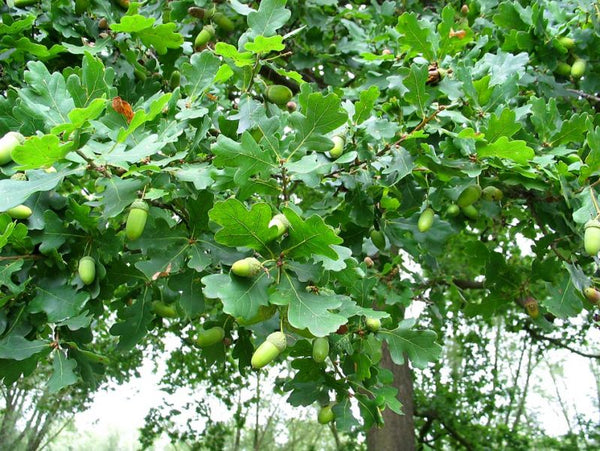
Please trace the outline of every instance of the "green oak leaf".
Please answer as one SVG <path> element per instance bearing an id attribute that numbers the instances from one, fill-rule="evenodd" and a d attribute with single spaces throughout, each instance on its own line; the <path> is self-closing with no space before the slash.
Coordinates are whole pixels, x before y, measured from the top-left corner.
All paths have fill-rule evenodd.
<path id="1" fill-rule="evenodd" d="M 0 263 L 0 287 L 6 287 L 11 293 L 16 294 L 20 293 L 26 288 L 25 284 L 16 284 L 12 279 L 13 274 L 19 271 L 22 267 L 24 263 L 24 260 L 16 260 L 14 261 L 7 261 Z M 0 298 L 0 308 L 9 298 Z"/>
<path id="2" fill-rule="evenodd" d="M 159 55 L 165 55 L 168 49 L 175 49 L 181 47 L 184 41 L 183 36 L 175 31 L 177 24 L 170 22 L 171 23 L 161 24 L 151 28 L 144 29 L 136 33 L 136 34 L 147 47 L 153 47 Z"/>
<path id="3" fill-rule="evenodd" d="M 49 393 L 56 393 L 66 387 L 74 384 L 78 381 L 78 377 L 73 370 L 78 366 L 75 360 L 67 358 L 66 353 L 59 350 L 54 350 L 53 368 L 53 372 L 48 382 L 48 387 Z"/>
<path id="4" fill-rule="evenodd" d="M 563 122 L 561 128 L 556 134 L 552 136 L 550 144 L 553 147 L 573 142 L 578 143 L 583 141 L 585 134 L 589 128 L 588 126 L 589 116 L 587 113 L 579 113 L 571 116 L 568 120 Z"/>
<path id="5" fill-rule="evenodd" d="M 137 298 L 132 305 L 127 307 L 122 316 L 124 320 L 116 323 L 110 329 L 110 334 L 121 337 L 120 338 L 117 348 L 124 351 L 132 349 L 148 333 L 148 327 L 154 316 L 151 310 L 152 296 L 152 292 L 147 286 L 142 296 Z"/>
<path id="6" fill-rule="evenodd" d="M 42 191 L 49 191 L 56 187 L 62 180 L 66 176 L 77 173 L 80 170 L 71 170 L 66 172 L 48 173 L 42 170 L 37 170 L 28 172 L 29 181 L 22 181 L 7 179 L 0 180 L 0 211 L 5 211 L 13 207 L 23 203 L 34 193 Z"/>
<path id="7" fill-rule="evenodd" d="M 123 16 L 119 23 L 109 25 L 111 29 L 116 32 L 135 33 L 152 27 L 155 22 L 155 18 L 147 18 L 141 15 L 138 14 L 130 16 Z"/>
<path id="8" fill-rule="evenodd" d="M 309 258 L 315 255 L 322 255 L 336 261 L 339 257 L 337 252 L 330 246 L 340 244 L 344 241 L 335 233 L 331 226 L 326 225 L 322 218 L 316 215 L 312 216 L 305 221 L 293 210 L 289 208 L 286 208 L 282 211 L 290 223 L 288 231 L 288 237 L 283 241 L 282 246 L 286 255 L 292 258 Z"/>
<path id="9" fill-rule="evenodd" d="M 258 11 L 253 11 L 248 14 L 247 21 L 248 25 L 251 30 L 253 35 L 271 36 L 272 35 L 287 22 L 291 15 L 291 11 L 284 8 L 287 0 L 262 0 L 260 4 Z"/>
<path id="10" fill-rule="evenodd" d="M 51 74 L 43 63 L 36 61 L 31 61 L 27 64 L 28 70 L 24 73 L 25 81 L 28 86 L 19 90 L 19 96 L 23 103 L 23 107 L 28 115 L 42 120 L 48 129 L 69 122 L 69 114 L 75 107 L 74 102 L 67 89 L 65 79 L 60 73 L 56 72 Z"/>
<path id="11" fill-rule="evenodd" d="M 426 117 L 426 111 L 427 103 L 430 97 L 426 90 L 426 83 L 428 76 L 428 69 L 426 65 L 421 65 L 413 64 L 410 69 L 409 73 L 405 79 L 404 84 L 408 91 L 404 95 L 404 99 L 412 105 L 414 105 L 418 110 L 421 117 Z"/>
<path id="12" fill-rule="evenodd" d="M 132 204 L 138 197 L 138 190 L 144 186 L 144 181 L 139 179 L 121 179 L 117 177 L 112 177 L 108 178 L 103 178 L 98 180 L 98 184 L 105 188 L 99 203 L 102 207 L 102 216 L 105 218 L 111 218 L 118 215 L 126 208 Z"/>
<path id="13" fill-rule="evenodd" d="M 278 35 L 269 37 L 259 35 L 255 37 L 253 42 L 249 42 L 244 45 L 245 48 L 255 54 L 265 54 L 269 53 L 273 51 L 281 51 L 286 47 L 283 43 L 283 37 Z"/>
<path id="14" fill-rule="evenodd" d="M 549 294 L 548 298 L 542 301 L 543 306 L 550 312 L 559 318 L 565 318 L 574 316 L 581 312 L 583 305 L 580 296 L 578 296 L 577 291 L 569 275 L 565 275 L 561 283 L 557 285 L 547 282 L 546 283 L 547 290 Z"/>
<path id="15" fill-rule="evenodd" d="M 255 64 L 255 60 L 251 52 L 239 52 L 237 48 L 233 45 L 222 42 L 218 42 L 215 47 L 215 54 L 223 56 L 232 60 L 237 67 L 251 66 Z"/>
<path id="16" fill-rule="evenodd" d="M 477 153 L 480 158 L 493 157 L 511 160 L 520 164 L 528 164 L 535 155 L 534 150 L 527 146 L 526 141 L 518 140 L 511 141 L 508 137 L 502 136 L 493 143 L 485 145 L 482 147 L 477 149 Z"/>
<path id="17" fill-rule="evenodd" d="M 38 286 L 36 295 L 28 305 L 28 311 L 32 313 L 45 312 L 49 322 L 58 322 L 79 315 L 90 297 L 88 292 L 78 291 L 66 285 L 48 287 Z"/>
<path id="18" fill-rule="evenodd" d="M 489 142 L 493 142 L 502 137 L 510 138 L 511 137 L 522 128 L 520 124 L 516 122 L 516 114 L 513 109 L 505 108 L 499 116 L 492 114 L 489 121 L 487 130 L 485 132 L 485 137 Z"/>
<path id="19" fill-rule="evenodd" d="M 436 361 L 440 356 L 442 351 L 442 347 L 434 341 L 437 339 L 436 333 L 430 330 L 416 330 L 412 329 L 414 325 L 415 321 L 411 319 L 406 319 L 401 321 L 396 329 L 392 330 L 379 330 L 378 335 L 387 342 L 392 360 L 398 365 L 404 364 L 406 354 L 415 368 L 425 368 L 429 362 Z"/>
<path id="20" fill-rule="evenodd" d="M 209 218 L 223 227 L 215 235 L 215 240 L 219 243 L 232 247 L 244 246 L 252 249 L 259 250 L 264 249 L 269 241 L 275 237 L 276 231 L 269 228 L 268 225 L 272 217 L 272 211 L 268 204 L 264 203 L 254 204 L 248 212 L 243 203 L 236 199 L 232 198 L 225 201 L 217 202 L 209 212 Z"/>
<path id="21" fill-rule="evenodd" d="M 11 34 L 20 34 L 26 30 L 30 30 L 35 22 L 37 16 L 31 14 L 19 20 L 14 20 L 11 24 L 0 23 L 0 35 Z"/>
<path id="22" fill-rule="evenodd" d="M 34 169 L 49 167 L 61 160 L 69 153 L 73 146 L 72 143 L 60 144 L 59 138 L 54 135 L 45 135 L 41 136 L 34 136 L 29 138 L 22 144 L 16 147 L 11 156 L 15 162 L 19 164 L 21 170 Z"/>
<path id="23" fill-rule="evenodd" d="M 190 59 L 190 62 L 182 64 L 181 74 L 185 77 L 181 84 L 183 89 L 192 100 L 201 95 L 205 90 L 209 88 L 215 77 L 219 69 L 220 61 L 212 52 L 206 50 L 202 52 L 193 54 Z"/>
<path id="24" fill-rule="evenodd" d="M 410 55 L 422 54 L 428 61 L 435 61 L 436 57 L 433 45 L 435 41 L 432 37 L 431 30 L 421 22 L 417 21 L 416 14 L 404 12 L 398 19 L 397 31 L 403 35 L 399 42 L 402 47 L 408 51 Z"/>
<path id="25" fill-rule="evenodd" d="M 300 284 L 297 280 L 291 278 L 287 273 L 284 280 L 279 286 L 279 290 L 271 295 L 270 302 L 276 305 L 288 305 L 288 320 L 291 325 L 298 329 L 307 329 L 314 335 L 318 337 L 324 337 L 334 332 L 342 325 L 347 323 L 348 318 L 334 311 L 341 306 L 346 297 L 341 295 L 316 294 L 307 290 L 305 285 Z"/>
<path id="26" fill-rule="evenodd" d="M 34 355 L 47 350 L 50 350 L 50 344 L 51 343 L 39 340 L 28 340 L 21 336 L 12 334 L 0 340 L 0 359 L 24 360 Z"/>
<path id="27" fill-rule="evenodd" d="M 70 123 L 54 127 L 51 131 L 53 134 L 57 135 L 64 132 L 70 133 L 84 126 L 84 124 L 99 117 L 102 112 L 106 109 L 107 101 L 103 98 L 97 98 L 92 100 L 88 106 L 84 108 L 74 108 L 69 114 Z M 29 144 L 29 140 L 24 144 Z M 61 146 L 65 147 L 66 145 Z"/>
<path id="28" fill-rule="evenodd" d="M 274 152 L 265 151 L 261 148 L 252 137 L 250 133 L 246 131 L 242 136 L 241 144 L 221 134 L 212 148 L 212 151 L 216 156 L 213 161 L 214 165 L 219 168 L 223 168 L 228 167 L 237 168 L 234 175 L 234 182 L 239 185 L 247 185 L 251 176 L 261 173 L 265 175 L 273 171 L 278 169 Z"/>
<path id="29" fill-rule="evenodd" d="M 184 313 L 190 318 L 195 318 L 204 311 L 205 306 L 201 282 L 199 275 L 192 272 L 184 272 L 186 273 L 177 274 L 169 278 L 169 287 L 175 291 L 181 293 L 180 297 L 178 301 Z"/>
<path id="30" fill-rule="evenodd" d="M 329 150 L 331 143 L 327 141 L 322 142 L 319 136 L 329 133 L 344 124 L 347 119 L 347 113 L 341 109 L 341 102 L 338 96 L 332 93 L 325 96 L 321 93 L 312 93 L 307 96 L 303 109 L 303 114 L 296 112 L 290 116 L 290 121 L 295 131 L 296 135 L 291 147 L 294 151 L 303 147 L 307 147 L 313 150 Z M 316 138 L 320 147 L 312 147 Z"/>
<path id="31" fill-rule="evenodd" d="M 370 118 L 372 110 L 380 94 L 380 90 L 375 86 L 371 86 L 368 90 L 363 90 L 360 94 L 360 100 L 356 103 L 355 108 L 355 112 L 353 118 L 354 123 L 358 125 Z"/>
<path id="32" fill-rule="evenodd" d="M 80 75 L 74 74 L 70 75 L 67 80 L 67 87 L 78 109 L 74 110 L 76 112 L 68 114 L 73 124 L 81 122 L 84 116 L 92 119 L 100 105 L 97 101 L 100 99 L 107 103 L 105 99 L 111 98 L 112 92 L 112 86 L 114 75 L 114 68 L 106 68 L 101 60 L 86 51 L 83 56 L 81 73 Z M 95 48 L 98 48 L 98 41 Z"/>
<path id="33" fill-rule="evenodd" d="M 220 299 L 223 304 L 223 311 L 228 314 L 234 317 L 249 320 L 256 316 L 260 306 L 265 306 L 269 305 L 269 299 L 267 290 L 272 281 L 263 271 L 257 277 L 247 279 L 227 274 L 214 274 L 203 277 L 201 281 L 205 286 L 203 293 L 208 298 L 215 298 Z"/>

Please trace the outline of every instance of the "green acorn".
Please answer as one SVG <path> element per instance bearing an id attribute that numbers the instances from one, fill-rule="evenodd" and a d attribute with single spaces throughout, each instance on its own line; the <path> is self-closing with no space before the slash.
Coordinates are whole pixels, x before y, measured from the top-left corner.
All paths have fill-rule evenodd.
<path id="1" fill-rule="evenodd" d="M 584 75 L 586 68 L 586 61 L 582 59 L 578 58 L 574 62 L 571 67 L 571 75 L 574 79 L 578 79 L 582 77 Z"/>
<path id="2" fill-rule="evenodd" d="M 426 208 L 421 214 L 418 220 L 418 230 L 423 233 L 427 231 L 432 227 L 434 219 L 434 211 L 430 208 Z"/>
<path id="3" fill-rule="evenodd" d="M 0 140 L 0 165 L 4 165 L 12 161 L 11 155 L 14 149 L 19 145 L 23 143 L 25 139 L 23 135 L 17 132 L 7 132 Z"/>
<path id="4" fill-rule="evenodd" d="M 11 218 L 15 219 L 19 219 L 23 220 L 29 218 L 32 214 L 32 210 L 28 207 L 24 205 L 20 205 L 16 206 L 5 211 Z"/>
<path id="5" fill-rule="evenodd" d="M 174 318 L 178 317 L 177 310 L 172 306 L 164 303 L 160 301 L 154 301 L 151 306 L 151 311 L 158 316 L 164 318 Z"/>
<path id="6" fill-rule="evenodd" d="M 384 234 L 380 231 L 375 229 L 371 231 L 370 236 L 371 240 L 376 247 L 381 251 L 385 250 L 386 246 L 386 242 Z"/>
<path id="7" fill-rule="evenodd" d="M 369 331 L 373 332 L 377 332 L 381 327 L 381 323 L 380 319 L 376 318 L 367 318 L 366 321 L 366 326 Z"/>
<path id="8" fill-rule="evenodd" d="M 470 185 L 463 190 L 459 196 L 456 202 L 457 205 L 462 208 L 468 207 L 474 203 L 480 198 L 482 191 L 481 187 L 478 185 Z"/>
<path id="9" fill-rule="evenodd" d="M 600 250 L 600 221 L 593 219 L 595 220 L 590 220 L 585 224 L 584 239 L 584 247 L 587 254 L 593 256 L 597 255 Z"/>
<path id="10" fill-rule="evenodd" d="M 556 67 L 555 69 L 555 73 L 563 77 L 569 77 L 571 73 L 572 68 L 570 64 L 563 62 L 559 62 Z"/>
<path id="11" fill-rule="evenodd" d="M 222 341 L 225 336 L 225 332 L 223 328 L 218 326 L 207 329 L 201 329 L 198 333 L 194 341 L 196 345 L 202 347 L 206 347 L 214 345 Z"/>
<path id="12" fill-rule="evenodd" d="M 446 216 L 451 217 L 456 217 L 460 213 L 460 209 L 457 204 L 452 204 L 448 206 L 446 210 Z"/>
<path id="13" fill-rule="evenodd" d="M 501 190 L 494 186 L 486 186 L 482 191 L 482 197 L 484 200 L 493 201 L 498 201 L 502 199 L 503 197 L 503 193 Z"/>
<path id="14" fill-rule="evenodd" d="M 85 285 L 89 285 L 94 281 L 96 272 L 95 260 L 90 256 L 86 256 L 81 258 L 78 265 L 78 273 L 80 278 Z"/>
<path id="15" fill-rule="evenodd" d="M 333 405 L 334 404 L 332 404 L 325 406 L 321 407 L 318 413 L 318 421 L 319 423 L 324 425 L 329 423 L 334 420 L 335 416 L 335 415 L 332 409 Z"/>
<path id="16" fill-rule="evenodd" d="M 274 360 L 280 353 L 284 351 L 287 345 L 287 342 L 285 334 L 281 332 L 274 332 L 267 337 L 266 341 L 259 346 L 254 353 L 251 360 L 251 364 L 254 369 L 259 369 L 265 366 Z"/>
<path id="17" fill-rule="evenodd" d="M 144 230 L 147 219 L 149 208 L 145 201 L 140 200 L 136 200 L 131 205 L 126 224 L 126 237 L 131 241 L 138 239 L 142 234 Z"/>
<path id="18" fill-rule="evenodd" d="M 273 227 L 277 227 L 277 233 L 276 238 L 281 236 L 289 229 L 290 223 L 288 219 L 282 214 L 276 214 L 271 220 L 268 225 L 269 228 Z"/>
<path id="19" fill-rule="evenodd" d="M 462 208 L 461 209 L 462 212 L 467 218 L 475 220 L 479 218 L 479 212 L 473 205 L 469 205 L 469 206 Z"/>
<path id="20" fill-rule="evenodd" d="M 599 291 L 593 287 L 586 287 L 583 291 L 585 296 L 587 300 L 594 304 L 598 304 L 600 300 L 600 291 Z"/>
<path id="21" fill-rule="evenodd" d="M 174 70 L 171 74 L 169 83 L 172 90 L 180 86 L 181 74 L 178 70 Z"/>
<path id="22" fill-rule="evenodd" d="M 253 277 L 257 275 L 263 268 L 262 264 L 257 259 L 252 257 L 248 257 L 234 262 L 231 268 L 231 272 L 236 275 L 240 277 Z"/>
<path id="23" fill-rule="evenodd" d="M 327 337 L 318 337 L 313 340 L 313 348 L 312 352 L 313 360 L 318 363 L 324 362 L 327 357 L 329 353 L 329 341 Z"/>
<path id="24" fill-rule="evenodd" d="M 210 25 L 205 25 L 196 37 L 194 41 L 194 49 L 197 51 L 201 50 L 214 36 L 215 32 L 214 28 Z"/>
<path id="25" fill-rule="evenodd" d="M 259 323 L 269 319 L 276 313 L 277 309 L 276 305 L 269 305 L 267 306 L 261 305 L 258 310 L 257 314 L 253 317 L 247 320 L 242 317 L 236 317 L 236 322 L 241 326 L 247 326 Z"/>
<path id="26" fill-rule="evenodd" d="M 232 32 L 235 28 L 235 26 L 233 22 L 227 16 L 222 13 L 216 12 L 213 16 L 213 20 L 217 25 L 217 26 L 225 32 L 228 33 Z"/>
<path id="27" fill-rule="evenodd" d="M 267 88 L 266 93 L 266 97 L 268 101 L 274 103 L 278 105 L 286 105 L 290 101 L 293 96 L 292 92 L 287 86 L 281 85 L 272 85 Z"/>
<path id="28" fill-rule="evenodd" d="M 341 136 L 337 136 L 337 135 L 331 138 L 334 144 L 332 148 L 329 151 L 330 156 L 335 159 L 339 158 L 343 153 L 345 144 L 345 139 Z"/>
<path id="29" fill-rule="evenodd" d="M 558 39 L 558 41 L 561 45 L 562 46 L 568 50 L 572 50 L 575 46 L 575 41 L 574 39 L 569 37 L 563 36 Z"/>

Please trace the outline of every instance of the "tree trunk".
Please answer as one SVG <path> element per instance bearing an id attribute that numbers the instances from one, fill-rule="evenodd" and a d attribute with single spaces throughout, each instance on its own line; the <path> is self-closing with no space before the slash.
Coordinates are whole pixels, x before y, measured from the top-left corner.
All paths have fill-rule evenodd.
<path id="1" fill-rule="evenodd" d="M 385 424 L 383 428 L 379 429 L 374 427 L 367 433 L 367 449 L 370 451 L 415 451 L 415 432 L 413 415 L 414 410 L 412 374 L 406 358 L 404 364 L 400 365 L 395 365 L 392 361 L 386 344 L 384 343 L 382 350 L 383 354 L 380 366 L 392 371 L 394 375 L 394 385 L 398 390 L 398 398 L 402 404 L 402 409 L 405 415 L 399 415 L 393 412 L 388 408 L 382 412 Z"/>

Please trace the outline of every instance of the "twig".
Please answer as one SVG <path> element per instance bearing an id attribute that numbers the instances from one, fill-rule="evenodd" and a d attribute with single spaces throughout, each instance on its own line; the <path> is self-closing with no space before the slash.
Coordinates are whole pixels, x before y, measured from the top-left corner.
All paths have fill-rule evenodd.
<path id="1" fill-rule="evenodd" d="M 28 254 L 24 255 L 6 256 L 0 256 L 0 261 L 16 260 L 25 259 L 39 259 L 43 258 L 43 256 L 38 254 Z"/>
<path id="2" fill-rule="evenodd" d="M 582 97 L 588 100 L 589 100 L 600 103 L 600 97 L 587 93 L 583 91 L 572 89 L 567 89 L 567 91 Z"/>
<path id="3" fill-rule="evenodd" d="M 598 359 L 600 360 L 600 354 L 593 354 L 578 350 L 568 345 L 563 343 L 558 339 L 540 334 L 526 325 L 525 330 L 530 334 L 532 338 L 542 341 L 546 341 L 553 344 L 558 347 L 568 350 L 573 353 L 587 358 Z"/>

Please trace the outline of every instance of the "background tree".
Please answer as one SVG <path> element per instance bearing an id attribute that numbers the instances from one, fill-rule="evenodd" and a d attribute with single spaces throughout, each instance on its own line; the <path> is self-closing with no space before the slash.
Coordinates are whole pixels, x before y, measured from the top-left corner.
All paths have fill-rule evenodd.
<path id="1" fill-rule="evenodd" d="M 109 330 L 117 352 L 127 355 L 143 347 L 158 357 L 168 331 L 197 347 L 203 365 L 235 369 L 242 376 L 275 360 L 289 360 L 294 373 L 278 384 L 292 406 L 318 405 L 333 409 L 335 429 L 352 435 L 371 430 L 367 443 L 371 449 L 414 448 L 416 443 L 470 447 L 482 442 L 528 447 L 527 431 L 521 434 L 531 373 L 546 346 L 567 348 L 597 358 L 585 345 L 600 294 L 594 287 L 600 246 L 600 212 L 595 193 L 600 162 L 600 134 L 597 121 L 599 14 L 596 6 L 574 2 L 350 2 L 265 0 L 259 2 L 155 1 L 146 3 L 97 1 L 10 0 L 3 8 L 0 41 L 3 73 L 0 103 L 0 212 L 1 249 L 0 354 L 5 384 L 36 370 L 39 362 L 52 359 L 51 391 L 58 392 L 81 381 L 90 383 L 101 369 L 99 331 Z M 503 393 L 502 350 L 493 334 L 522 336 L 517 352 L 510 352 L 510 389 Z M 469 376 L 469 384 L 446 385 L 447 367 Z M 313 338 L 327 338 L 327 360 L 313 358 Z M 496 352 L 498 368 L 483 374 L 489 350 Z M 372 432 L 387 421 L 402 436 Z M 417 318 L 406 315 L 419 301 L 427 306 Z M 442 355 L 442 343 L 453 343 L 452 354 Z"/>

